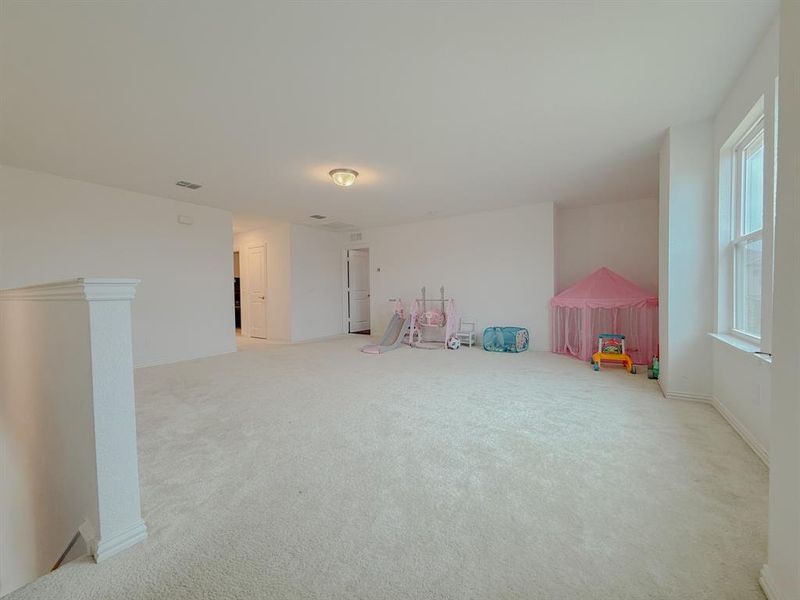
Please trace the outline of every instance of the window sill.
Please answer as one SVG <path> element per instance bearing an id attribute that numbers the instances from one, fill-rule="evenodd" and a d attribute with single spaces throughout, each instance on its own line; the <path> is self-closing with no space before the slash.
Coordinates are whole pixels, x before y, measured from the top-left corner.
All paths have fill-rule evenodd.
<path id="1" fill-rule="evenodd" d="M 770 355 L 762 354 L 758 353 L 753 355 L 759 360 L 771 366 L 773 357 Z"/>
<path id="2" fill-rule="evenodd" d="M 761 348 L 757 345 L 730 334 L 720 333 L 708 333 L 709 336 L 719 342 L 725 344 L 730 347 L 752 356 L 756 359 L 767 364 L 772 364 L 772 357 L 768 355 L 759 354 Z"/>

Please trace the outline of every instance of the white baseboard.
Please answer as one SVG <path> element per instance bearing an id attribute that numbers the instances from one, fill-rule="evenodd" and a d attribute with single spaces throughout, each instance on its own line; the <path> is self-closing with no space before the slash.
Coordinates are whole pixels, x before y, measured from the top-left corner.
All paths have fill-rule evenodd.
<path id="1" fill-rule="evenodd" d="M 216 356 L 234 353 L 237 351 L 235 345 L 234 348 L 219 352 L 215 352 L 211 354 L 206 353 L 192 354 L 178 358 L 174 357 L 161 357 L 146 361 L 134 364 L 134 369 L 148 368 L 151 367 L 172 364 Z"/>
<path id="2" fill-rule="evenodd" d="M 769 466 L 769 457 L 767 451 L 752 434 L 735 416 L 725 405 L 716 398 L 712 396 L 711 403 L 721 415 L 740 436 L 768 468 Z"/>
<path id="3" fill-rule="evenodd" d="M 666 398 L 673 400 L 691 401 L 705 403 L 711 403 L 712 399 L 710 395 L 697 393 L 675 392 L 669 392 L 664 394 Z"/>
<path id="4" fill-rule="evenodd" d="M 115 555 L 147 538 L 147 531 L 146 526 L 143 520 L 139 521 L 127 529 L 108 539 L 103 539 L 92 545 L 92 552 L 96 562 L 100 562 Z"/>
<path id="5" fill-rule="evenodd" d="M 762 568 L 759 580 L 759 583 L 768 600 L 786 600 L 786 597 L 780 593 L 771 578 L 769 567 L 765 564 Z"/>
<path id="6" fill-rule="evenodd" d="M 368 339 L 371 337 L 366 335 L 360 334 L 349 334 L 344 332 L 329 335 L 298 340 L 295 340 L 290 343 L 294 345 L 310 343 L 325 341 L 334 339 L 339 338 L 343 338 L 347 337 L 351 335 L 362 335 L 363 339 Z"/>

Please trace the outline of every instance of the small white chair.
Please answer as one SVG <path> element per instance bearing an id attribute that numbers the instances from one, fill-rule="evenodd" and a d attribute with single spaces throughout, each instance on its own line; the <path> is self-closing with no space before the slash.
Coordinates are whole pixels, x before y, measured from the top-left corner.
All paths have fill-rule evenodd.
<path id="1" fill-rule="evenodd" d="M 476 324 L 474 320 L 468 320 L 461 318 L 460 320 L 459 329 L 456 336 L 462 344 L 466 344 L 470 347 L 474 346 L 476 334 Z"/>

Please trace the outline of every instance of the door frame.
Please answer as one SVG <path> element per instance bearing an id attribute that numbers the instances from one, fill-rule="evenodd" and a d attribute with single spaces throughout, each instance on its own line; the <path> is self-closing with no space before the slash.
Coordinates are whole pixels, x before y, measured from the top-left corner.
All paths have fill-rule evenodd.
<path id="1" fill-rule="evenodd" d="M 241 253 L 237 247 L 234 247 L 233 253 L 234 261 L 234 267 L 238 258 L 238 263 L 239 271 L 238 275 L 239 283 L 239 316 L 240 320 L 239 327 L 234 327 L 234 330 L 239 330 L 240 335 L 244 336 L 244 314 L 242 294 L 242 268 Z M 235 293 L 234 291 L 234 324 L 235 326 Z M 235 287 L 236 271 L 234 268 L 234 285 Z"/>
<path id="2" fill-rule="evenodd" d="M 349 295 L 348 290 L 349 286 L 348 275 L 348 251 L 353 250 L 368 250 L 369 293 L 370 307 L 370 329 L 372 329 L 372 314 L 373 302 L 372 304 L 373 290 L 372 253 L 369 244 L 358 242 L 351 242 L 344 247 L 342 253 L 342 331 L 346 334 L 350 334 L 349 327 Z"/>
<path id="3" fill-rule="evenodd" d="M 243 253 L 241 247 L 235 246 L 234 251 L 238 251 L 240 256 L 240 296 L 244 296 L 241 306 L 242 310 L 242 337 L 251 337 L 251 314 L 249 297 L 250 285 L 249 260 L 248 261 L 247 251 L 252 248 L 264 247 L 264 276 L 265 298 L 265 330 L 266 339 L 270 339 L 269 320 L 269 279 L 268 258 L 269 254 L 268 243 L 245 244 L 244 261 L 242 261 L 242 257 Z"/>

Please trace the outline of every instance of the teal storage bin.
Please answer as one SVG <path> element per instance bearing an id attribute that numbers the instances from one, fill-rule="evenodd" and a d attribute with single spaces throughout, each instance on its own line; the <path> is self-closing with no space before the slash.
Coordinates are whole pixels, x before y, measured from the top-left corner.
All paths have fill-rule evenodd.
<path id="1" fill-rule="evenodd" d="M 506 352 L 517 353 L 527 351 L 529 344 L 529 333 L 526 328 L 516 327 L 487 327 L 483 333 L 483 346 L 484 350 L 494 352 Z"/>

